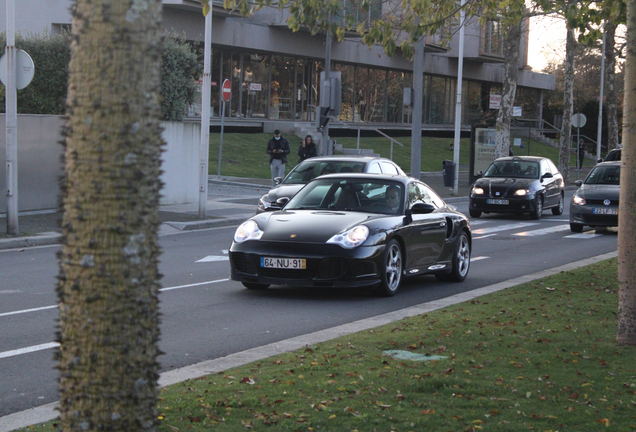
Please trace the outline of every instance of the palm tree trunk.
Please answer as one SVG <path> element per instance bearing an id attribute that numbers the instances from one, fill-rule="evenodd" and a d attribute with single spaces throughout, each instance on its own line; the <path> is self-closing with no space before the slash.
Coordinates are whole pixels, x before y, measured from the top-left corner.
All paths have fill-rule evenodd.
<path id="1" fill-rule="evenodd" d="M 621 175 L 618 254 L 618 269 L 619 291 L 617 342 L 624 344 L 636 345 L 636 235 L 636 220 L 634 216 L 636 209 L 636 0 L 628 0 L 627 5 L 627 54 L 625 70 L 625 87 L 623 125 L 623 146 L 621 160 Z"/>
<path id="2" fill-rule="evenodd" d="M 567 27 L 566 48 L 566 54 L 564 78 L 563 116 L 560 145 L 559 162 L 559 169 L 563 176 L 565 184 L 569 183 L 571 135 L 571 129 L 573 109 L 574 68 L 574 60 L 577 43 L 573 29 Z"/>
<path id="3" fill-rule="evenodd" d="M 58 287 L 60 319 L 59 325 L 60 425 L 63 431 L 136 431 L 155 430 L 157 425 L 156 405 L 158 372 L 158 262 L 159 250 L 157 238 L 161 140 L 159 95 L 160 77 L 160 34 L 161 0 L 78 0 L 73 7 L 71 56 L 67 105 L 68 121 L 65 132 L 65 174 L 62 181 L 63 245 L 59 255 L 60 267 Z"/>

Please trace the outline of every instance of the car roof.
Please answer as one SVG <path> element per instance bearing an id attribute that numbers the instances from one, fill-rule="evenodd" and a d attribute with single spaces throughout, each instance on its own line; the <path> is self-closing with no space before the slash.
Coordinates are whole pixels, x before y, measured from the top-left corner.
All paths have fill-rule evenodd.
<path id="1" fill-rule="evenodd" d="M 549 159 L 545 157 L 533 156 L 504 156 L 506 157 L 501 157 L 494 160 L 497 161 L 527 161 L 538 162 L 538 161 L 547 159 Z"/>
<path id="2" fill-rule="evenodd" d="M 333 178 L 354 179 L 366 179 L 375 181 L 380 180 L 393 181 L 397 181 L 406 184 L 412 181 L 421 181 L 416 179 L 416 178 L 405 175 L 380 174 L 360 173 L 337 173 L 333 174 L 327 174 L 317 177 L 311 181 L 313 182 L 317 179 L 329 179 Z"/>
<path id="3" fill-rule="evenodd" d="M 360 162 L 364 162 L 366 163 L 377 160 L 393 162 L 395 164 L 392 160 L 383 157 L 360 155 L 331 155 L 329 156 L 317 156 L 305 160 L 310 161 L 321 161 L 328 162 L 343 161 Z"/>
<path id="4" fill-rule="evenodd" d="M 621 161 L 619 160 L 615 160 L 617 161 L 606 161 L 598 163 L 596 166 L 619 166 L 621 165 Z"/>

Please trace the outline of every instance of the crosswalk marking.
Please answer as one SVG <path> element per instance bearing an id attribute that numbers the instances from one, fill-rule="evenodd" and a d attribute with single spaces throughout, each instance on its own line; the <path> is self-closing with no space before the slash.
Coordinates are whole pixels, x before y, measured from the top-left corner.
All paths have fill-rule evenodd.
<path id="1" fill-rule="evenodd" d="M 509 230 L 539 225 L 539 223 L 522 222 L 518 223 L 502 225 L 488 228 L 480 228 L 472 231 L 474 235 L 480 235 L 489 234 Z"/>
<path id="2" fill-rule="evenodd" d="M 560 231 L 568 230 L 570 229 L 569 224 L 565 224 L 561 225 L 557 225 L 552 227 L 535 230 L 522 232 L 513 234 L 513 235 L 518 236 L 530 237 L 531 236 L 537 236 L 549 234 Z"/>
<path id="3" fill-rule="evenodd" d="M 602 234 L 597 234 L 592 231 L 589 232 L 573 234 L 568 236 L 563 237 L 565 238 L 584 239 L 590 239 L 596 237 L 602 236 Z"/>
<path id="4" fill-rule="evenodd" d="M 230 260 L 228 256 L 219 256 L 209 255 L 199 260 L 195 261 L 196 263 L 207 262 L 226 261 Z"/>

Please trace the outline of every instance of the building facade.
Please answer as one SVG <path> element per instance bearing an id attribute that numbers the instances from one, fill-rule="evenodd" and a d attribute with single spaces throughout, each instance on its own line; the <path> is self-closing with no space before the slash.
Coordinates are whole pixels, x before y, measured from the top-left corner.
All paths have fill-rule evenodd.
<path id="1" fill-rule="evenodd" d="M 325 34 L 313 35 L 304 29 L 293 33 L 286 25 L 287 13 L 274 8 L 265 8 L 248 17 L 223 9 L 222 2 L 214 1 L 212 10 L 211 117 L 219 119 L 222 105 L 221 84 L 227 78 L 232 84 L 232 96 L 225 109 L 225 117 L 255 122 L 270 121 L 282 122 L 314 121 L 320 93 L 320 72 L 324 70 Z M 383 125 L 387 127 L 408 127 L 412 121 L 411 108 L 403 104 L 404 89 L 413 86 L 413 63 L 398 53 L 389 58 L 378 45 L 370 48 L 352 33 L 343 41 L 332 44 L 332 70 L 339 71 L 342 77 L 342 105 L 340 121 L 356 124 Z M 500 94 L 503 77 L 503 40 L 496 21 L 481 27 L 475 19 L 466 26 L 464 50 L 462 124 L 469 125 L 493 113 L 489 105 L 491 95 Z M 435 129 L 451 128 L 455 118 L 459 40 L 455 36 L 447 44 L 435 37 L 428 37 L 425 50 L 422 122 L 424 128 Z M 70 0 L 20 0 L 16 5 L 16 30 L 26 37 L 30 34 L 48 32 L 53 34 L 71 28 Z M 199 0 L 163 0 L 164 32 L 182 35 L 202 48 L 204 37 L 204 21 Z M 527 34 L 522 44 L 516 106 L 521 106 L 525 118 L 541 118 L 542 92 L 555 89 L 555 77 L 527 70 Z M 200 100 L 192 103 L 185 116 L 197 118 L 201 113 Z M 4 2 L 0 2 L 0 29 L 5 30 Z M 363 22 L 382 12 L 372 7 L 368 16 L 358 17 Z"/>

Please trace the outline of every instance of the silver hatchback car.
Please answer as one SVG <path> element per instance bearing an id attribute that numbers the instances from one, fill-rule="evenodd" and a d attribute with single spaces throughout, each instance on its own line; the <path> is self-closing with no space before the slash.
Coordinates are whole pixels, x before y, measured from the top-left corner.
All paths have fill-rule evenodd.
<path id="1" fill-rule="evenodd" d="M 260 198 L 257 208 L 257 213 L 280 210 L 282 205 L 276 202 L 281 198 L 290 199 L 306 184 L 311 180 L 321 175 L 339 173 L 363 173 L 397 175 L 405 175 L 404 171 L 392 160 L 380 157 L 368 156 L 336 155 L 332 156 L 320 156 L 304 160 L 291 170 L 285 178 L 280 180 L 278 185 Z"/>

